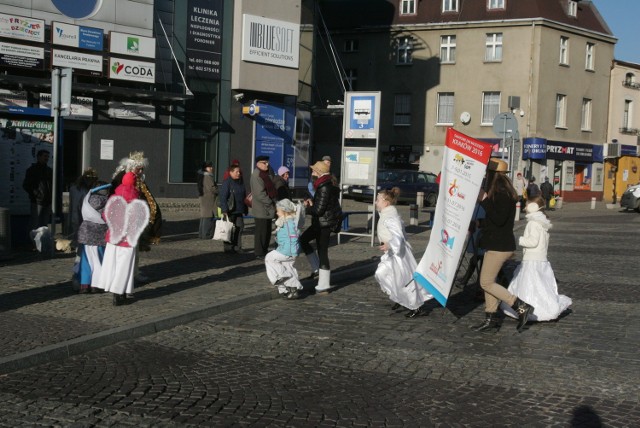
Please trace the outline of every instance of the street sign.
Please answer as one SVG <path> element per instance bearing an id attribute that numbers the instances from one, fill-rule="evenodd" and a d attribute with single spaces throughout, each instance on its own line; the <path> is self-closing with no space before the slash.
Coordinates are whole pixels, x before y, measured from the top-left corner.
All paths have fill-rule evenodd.
<path id="1" fill-rule="evenodd" d="M 500 113 L 494 117 L 493 124 L 493 131 L 499 138 L 506 139 L 513 136 L 518 129 L 518 123 L 516 118 L 513 113 L 509 112 L 504 113 Z"/>

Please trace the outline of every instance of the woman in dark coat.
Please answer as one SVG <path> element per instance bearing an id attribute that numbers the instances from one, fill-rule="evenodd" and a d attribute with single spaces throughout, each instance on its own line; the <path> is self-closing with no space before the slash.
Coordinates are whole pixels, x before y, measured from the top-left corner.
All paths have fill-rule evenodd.
<path id="1" fill-rule="evenodd" d="M 234 223 L 235 227 L 231 242 L 224 242 L 224 252 L 231 253 L 242 252 L 241 237 L 244 226 L 243 215 L 248 214 L 248 208 L 244 202 L 246 195 L 246 190 L 242 181 L 240 167 L 237 165 L 231 165 L 228 171 L 230 176 L 223 181 L 220 192 L 220 208 L 223 215 L 227 215 L 230 221 Z"/>
<path id="2" fill-rule="evenodd" d="M 342 221 L 342 212 L 339 202 L 339 188 L 334 185 L 328 165 L 320 160 L 311 166 L 312 172 L 313 185 L 315 192 L 313 199 L 305 199 L 306 213 L 312 215 L 312 223 L 301 236 L 299 240 L 301 247 L 308 259 L 314 272 L 318 269 L 319 277 L 316 291 L 327 291 L 330 287 L 330 267 L 328 255 L 329 239 L 332 231 L 337 231 Z M 309 242 L 316 239 L 317 254 Z"/>
<path id="3" fill-rule="evenodd" d="M 534 308 L 511 293 L 505 288 L 496 282 L 497 275 L 505 262 L 513 256 L 516 248 L 515 238 L 513 232 L 516 208 L 516 203 L 519 197 L 509 178 L 507 177 L 508 167 L 507 163 L 501 159 L 491 158 L 487 170 L 487 190 L 481 190 L 479 197 L 480 204 L 485 211 L 485 217 L 481 223 L 482 233 L 480 239 L 480 245 L 485 251 L 480 277 L 480 283 L 485 295 L 485 320 L 472 328 L 476 331 L 483 331 L 496 329 L 500 327 L 496 312 L 501 301 L 513 308 L 518 316 L 517 330 L 520 331 L 527 321 L 529 313 L 533 312 Z"/>
<path id="4" fill-rule="evenodd" d="M 213 165 L 211 161 L 207 161 L 202 164 L 202 169 L 198 171 L 198 187 L 200 203 L 200 216 L 199 239 L 211 239 L 213 235 L 213 231 L 215 223 L 215 219 L 218 214 L 218 198 L 219 190 L 213 174 Z"/>

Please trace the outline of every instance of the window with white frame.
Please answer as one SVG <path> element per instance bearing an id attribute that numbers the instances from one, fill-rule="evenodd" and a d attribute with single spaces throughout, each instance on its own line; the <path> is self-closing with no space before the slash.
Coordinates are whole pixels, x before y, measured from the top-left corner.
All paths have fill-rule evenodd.
<path id="1" fill-rule="evenodd" d="M 345 85 L 348 91 L 353 91 L 357 90 L 357 80 L 358 76 L 357 69 L 345 69 L 345 77 L 344 81 Z"/>
<path id="2" fill-rule="evenodd" d="M 567 99 L 566 95 L 562 94 L 557 94 L 556 99 L 556 114 L 555 127 L 566 128 L 566 115 L 567 111 L 566 107 Z"/>
<path id="3" fill-rule="evenodd" d="M 631 119 L 632 109 L 633 104 L 631 100 L 625 100 L 624 104 L 623 117 L 623 122 L 622 126 L 624 129 L 628 129 L 632 127 Z"/>
<path id="4" fill-rule="evenodd" d="M 411 123 L 411 94 L 396 94 L 394 102 L 394 125 L 399 126 L 409 126 Z"/>
<path id="5" fill-rule="evenodd" d="M 412 15 L 416 13 L 416 0 L 401 0 L 400 15 Z"/>
<path id="6" fill-rule="evenodd" d="M 410 37 L 403 37 L 398 40 L 397 49 L 397 64 L 412 64 L 412 58 L 413 42 Z"/>
<path id="7" fill-rule="evenodd" d="M 490 33 L 486 35 L 486 42 L 485 61 L 491 62 L 495 62 L 502 61 L 503 37 L 502 33 Z"/>
<path id="8" fill-rule="evenodd" d="M 634 74 L 629 72 L 630 73 L 626 73 L 624 83 L 627 86 L 632 86 L 635 82 L 635 78 Z"/>
<path id="9" fill-rule="evenodd" d="M 444 92 L 442 93 L 438 93 L 437 120 L 437 124 L 454 124 L 454 93 L 450 92 Z"/>
<path id="10" fill-rule="evenodd" d="M 488 3 L 487 8 L 491 10 L 492 9 L 505 9 L 505 1 L 507 0 L 488 0 Z"/>
<path id="11" fill-rule="evenodd" d="M 482 103 L 482 125 L 491 125 L 496 115 L 498 115 L 500 111 L 500 92 L 483 92 Z"/>
<path id="12" fill-rule="evenodd" d="M 568 65 L 569 63 L 569 57 L 568 53 L 569 49 L 569 38 L 561 35 L 560 40 L 560 55 L 559 60 L 560 64 L 564 65 Z"/>
<path id="13" fill-rule="evenodd" d="M 594 56 L 595 44 L 591 43 L 587 43 L 586 45 L 585 58 L 585 69 L 588 70 L 594 70 Z"/>
<path id="14" fill-rule="evenodd" d="M 592 100 L 587 98 L 583 98 L 582 104 L 581 117 L 581 130 L 586 131 L 590 131 L 591 129 L 592 104 Z"/>
<path id="15" fill-rule="evenodd" d="M 442 0 L 442 12 L 457 12 L 458 10 L 458 0 Z"/>
<path id="16" fill-rule="evenodd" d="M 456 40 L 456 36 L 450 35 L 445 36 L 441 36 L 440 53 L 440 63 L 455 63 Z"/>
<path id="17" fill-rule="evenodd" d="M 568 15 L 572 17 L 576 17 L 577 15 L 577 10 L 578 8 L 577 1 L 573 0 L 569 0 L 568 3 L 568 7 L 567 11 Z"/>
<path id="18" fill-rule="evenodd" d="M 344 45 L 344 52 L 358 52 L 359 48 L 359 40 L 357 39 L 346 39 Z"/>

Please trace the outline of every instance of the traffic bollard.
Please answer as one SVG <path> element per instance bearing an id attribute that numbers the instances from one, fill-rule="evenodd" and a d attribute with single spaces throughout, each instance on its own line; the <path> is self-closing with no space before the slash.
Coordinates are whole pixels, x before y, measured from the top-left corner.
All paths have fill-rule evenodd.
<path id="1" fill-rule="evenodd" d="M 419 208 L 423 208 L 424 206 L 424 192 L 417 192 L 416 203 Z"/>
<path id="2" fill-rule="evenodd" d="M 410 225 L 418 225 L 418 205 L 416 204 L 411 204 L 409 208 L 410 212 Z"/>
<path id="3" fill-rule="evenodd" d="M 515 221 L 519 221 L 520 220 L 521 204 L 519 201 L 516 204 Z"/>
<path id="4" fill-rule="evenodd" d="M 591 199 L 591 209 L 595 209 L 596 207 L 596 199 L 597 198 L 593 197 Z"/>

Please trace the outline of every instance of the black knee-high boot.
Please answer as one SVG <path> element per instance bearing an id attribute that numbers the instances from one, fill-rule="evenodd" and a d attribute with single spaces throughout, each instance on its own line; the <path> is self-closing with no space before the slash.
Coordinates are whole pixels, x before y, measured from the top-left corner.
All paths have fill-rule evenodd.
<path id="1" fill-rule="evenodd" d="M 479 331 L 497 330 L 500 326 L 499 321 L 495 312 L 485 312 L 485 318 L 482 323 L 471 327 L 474 331 Z"/>
<path id="2" fill-rule="evenodd" d="M 515 302 L 512 306 L 512 308 L 516 313 L 518 317 L 518 322 L 517 329 L 519 333 L 521 330 L 528 321 L 528 316 L 533 312 L 535 308 L 518 298 L 517 297 Z"/>

